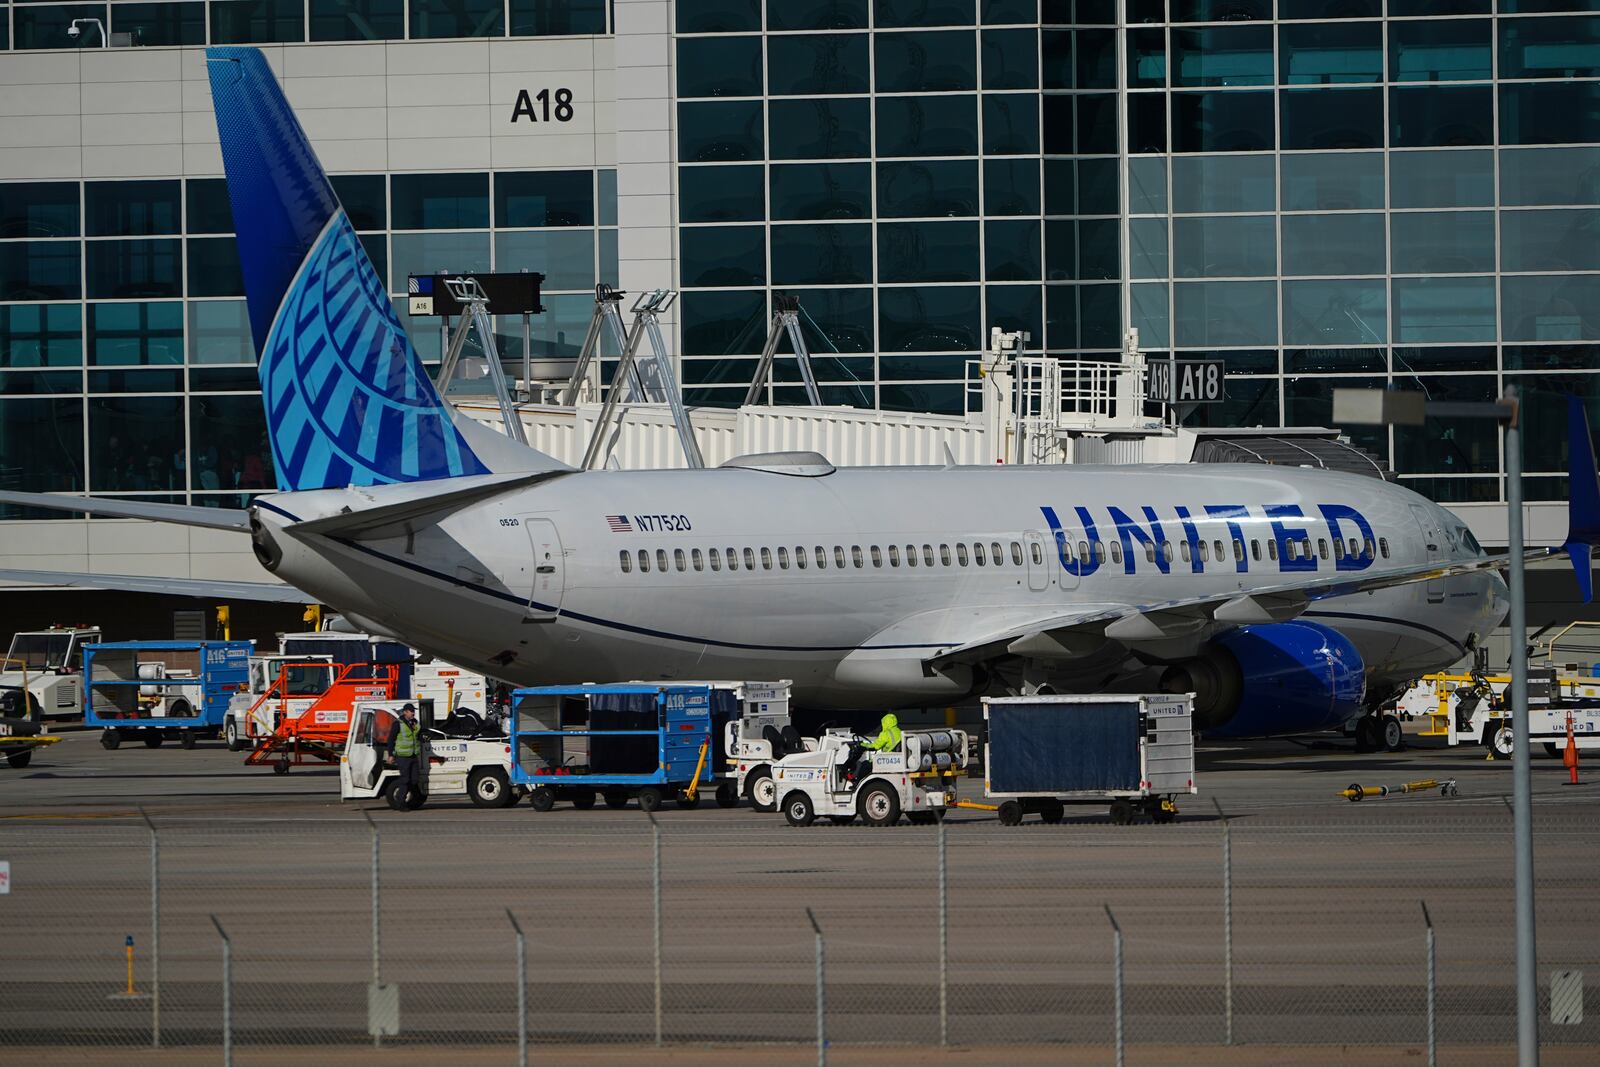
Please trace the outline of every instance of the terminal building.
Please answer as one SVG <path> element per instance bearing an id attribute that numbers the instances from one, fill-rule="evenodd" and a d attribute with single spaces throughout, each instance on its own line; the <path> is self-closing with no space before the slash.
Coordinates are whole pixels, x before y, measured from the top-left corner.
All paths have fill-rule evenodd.
<path id="1" fill-rule="evenodd" d="M 1582 0 L 595 0 L 168 0 L 60 4 L 0 1 L 0 486 L 234 507 L 273 484 L 202 46 L 260 45 L 283 83 L 404 318 L 409 274 L 467 270 L 542 271 L 545 312 L 531 322 L 531 356 L 570 360 L 585 335 L 596 283 L 682 293 L 663 325 L 690 405 L 731 407 L 743 400 L 777 295 L 797 295 L 825 405 L 958 415 L 991 326 L 1027 331 L 1031 353 L 1116 361 L 1128 325 L 1149 357 L 1224 359 L 1228 398 L 1188 417 L 1217 426 L 1330 425 L 1333 388 L 1389 385 L 1451 400 L 1489 400 L 1511 385 L 1524 391 L 1527 495 L 1556 515 L 1565 496 L 1565 396 L 1578 393 L 1600 414 L 1600 17 Z M 257 579 L 242 538 L 121 521 L 89 521 L 0 507 L 0 567 Z M 1467 514 L 1485 544 L 1504 543 L 1504 455 L 1492 423 L 1436 420 L 1424 427 L 1350 432 L 1406 484 Z M 508 367 L 524 355 L 521 322 L 496 323 Z M 409 321 L 425 359 L 440 354 L 439 320 Z M 805 403 L 795 375 L 784 375 L 776 402 Z"/>

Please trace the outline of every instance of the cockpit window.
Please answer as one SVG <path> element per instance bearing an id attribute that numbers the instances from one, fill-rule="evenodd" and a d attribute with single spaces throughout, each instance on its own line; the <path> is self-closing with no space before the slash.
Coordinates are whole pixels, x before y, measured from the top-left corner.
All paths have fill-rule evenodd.
<path id="1" fill-rule="evenodd" d="M 1467 551 L 1474 556 L 1481 556 L 1485 554 L 1483 549 L 1470 530 L 1465 527 L 1459 527 L 1457 533 L 1460 541 Z"/>

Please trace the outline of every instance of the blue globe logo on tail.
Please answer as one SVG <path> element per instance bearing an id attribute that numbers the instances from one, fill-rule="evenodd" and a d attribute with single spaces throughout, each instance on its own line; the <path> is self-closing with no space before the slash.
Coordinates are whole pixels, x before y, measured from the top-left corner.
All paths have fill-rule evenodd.
<path id="1" fill-rule="evenodd" d="M 280 488 L 287 491 L 437 479 L 490 472 L 462 437 L 409 340 L 380 279 L 346 218 L 293 112 L 259 50 L 251 48 L 209 48 L 208 69 L 236 229 L 268 428 Z"/>

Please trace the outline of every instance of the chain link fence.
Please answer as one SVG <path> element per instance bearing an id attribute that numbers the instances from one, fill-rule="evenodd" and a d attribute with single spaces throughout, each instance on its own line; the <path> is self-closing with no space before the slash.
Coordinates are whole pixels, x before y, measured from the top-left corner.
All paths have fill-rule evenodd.
<path id="1" fill-rule="evenodd" d="M 989 818 L 953 816 L 939 828 L 787 827 L 776 816 L 698 823 L 695 814 L 530 816 L 525 813 L 268 821 L 23 820 L 0 823 L 0 858 L 11 863 L 12 893 L 0 897 L 0 1061 L 46 1047 L 201 1048 L 504 1047 L 510 1060 L 526 1045 L 811 1045 L 822 1030 L 829 1045 L 978 1046 L 1112 1045 L 1120 1029 L 1129 1046 L 1426 1046 L 1431 1029 L 1445 1045 L 1510 1045 L 1515 1023 L 1510 814 L 1500 803 L 1456 801 L 1350 826 L 1318 813 L 1227 819 L 1191 815 L 1177 825 L 1114 827 L 1092 819 L 1004 828 Z M 1582 804 L 1540 814 L 1536 825 L 1542 1041 L 1600 1048 L 1600 1020 L 1553 1023 L 1547 997 L 1553 970 L 1600 976 L 1600 929 L 1592 920 L 1600 826 Z M 825 946 L 824 1007 L 819 1020 L 817 929 Z M 1121 984 L 1116 983 L 1114 924 L 1121 931 Z M 1449 820 L 1418 817 L 1449 804 Z"/>

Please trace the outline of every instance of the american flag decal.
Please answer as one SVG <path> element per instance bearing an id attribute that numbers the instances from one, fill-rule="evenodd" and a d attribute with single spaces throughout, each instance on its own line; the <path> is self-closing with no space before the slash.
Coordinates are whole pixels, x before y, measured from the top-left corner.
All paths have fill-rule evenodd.
<path id="1" fill-rule="evenodd" d="M 623 515 L 607 515 L 606 519 L 611 532 L 618 533 L 633 532 L 633 527 L 627 516 Z"/>

